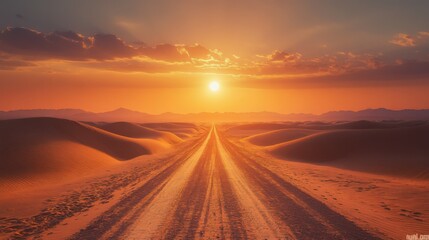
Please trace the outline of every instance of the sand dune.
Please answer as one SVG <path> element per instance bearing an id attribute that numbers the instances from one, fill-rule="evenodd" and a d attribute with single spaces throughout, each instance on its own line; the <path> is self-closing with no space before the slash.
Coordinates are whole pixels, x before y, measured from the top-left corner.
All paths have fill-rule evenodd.
<path id="1" fill-rule="evenodd" d="M 66 177 L 71 174 L 77 175 L 107 166 L 113 164 L 118 163 L 118 160 L 126 160 L 131 159 L 140 155 L 149 154 L 167 148 L 168 144 L 152 139 L 136 139 L 122 136 L 105 131 L 89 125 L 69 120 L 50 118 L 30 118 L 28 119 L 4 120 L 0 122 L 0 179 L 9 178 L 37 176 L 44 176 L 48 174 L 60 175 Z"/>
<path id="2" fill-rule="evenodd" d="M 192 123 L 144 123 L 139 125 L 160 131 L 165 131 L 173 133 L 177 136 L 183 139 L 187 138 L 197 133 L 198 131 L 198 126 Z"/>
<path id="3" fill-rule="evenodd" d="M 268 131 L 272 131 L 289 128 L 294 128 L 300 125 L 298 124 L 300 123 L 294 123 L 291 122 L 287 123 L 256 123 L 242 124 L 236 125 L 238 124 L 232 124 L 231 126 L 227 127 L 226 132 L 228 135 L 241 138 L 268 132 Z"/>
<path id="4" fill-rule="evenodd" d="M 265 131 L 282 129 L 284 128 L 296 126 L 296 124 L 294 123 L 252 123 L 248 124 L 236 125 L 228 129 L 228 131 L 247 130 L 265 130 Z"/>
<path id="5" fill-rule="evenodd" d="M 345 130 L 336 130 L 315 134 L 295 140 L 274 145 L 267 147 L 270 152 L 281 159 L 295 160 L 330 165 L 338 167 L 368 172 L 378 173 L 399 176 L 406 176 L 424 178 L 429 178 L 429 126 L 387 129 Z M 262 136 L 266 139 L 270 136 Z"/>
<path id="6" fill-rule="evenodd" d="M 330 124 L 328 123 L 324 125 L 320 124 L 316 125 L 317 124 L 312 124 L 311 122 L 306 125 L 306 127 L 310 128 L 319 129 L 369 129 L 388 128 L 392 128 L 396 126 L 395 124 L 389 124 L 381 122 L 377 122 L 369 121 L 361 120 L 363 121 L 344 122 L 332 123 Z"/>
<path id="7" fill-rule="evenodd" d="M 244 140 L 249 142 L 255 145 L 262 146 L 266 146 L 273 145 L 293 140 L 317 133 L 318 131 L 314 130 L 302 129 L 280 129 L 282 130 L 277 130 L 259 134 L 253 135 L 249 137 L 244 138 Z"/>
<path id="8" fill-rule="evenodd" d="M 270 122 L 262 123 L 236 124 L 231 124 L 227 131 L 232 134 L 241 133 L 264 132 L 282 129 L 293 128 L 321 130 L 346 129 L 370 129 L 391 128 L 408 127 L 412 127 L 428 125 L 429 121 L 375 121 L 359 120 L 361 121 L 353 121 L 331 122 L 310 121 L 300 122 L 286 122 L 268 123 Z"/>
<path id="9" fill-rule="evenodd" d="M 124 136 L 134 138 L 146 138 L 155 139 L 166 142 L 172 144 L 178 143 L 183 140 L 177 136 L 173 133 L 164 131 L 156 130 L 146 127 L 134 123 L 122 122 L 117 122 L 115 123 L 109 123 L 97 126 L 100 128 L 113 133 Z"/>
<path id="10" fill-rule="evenodd" d="M 311 124 L 311 121 L 307 126 L 308 128 L 319 129 L 382 129 L 391 128 L 412 127 L 428 125 L 428 121 L 382 121 L 378 122 L 362 120 L 360 121 L 346 122 L 342 122 L 330 124 L 329 123 L 323 126 L 324 125 L 315 125 Z"/>

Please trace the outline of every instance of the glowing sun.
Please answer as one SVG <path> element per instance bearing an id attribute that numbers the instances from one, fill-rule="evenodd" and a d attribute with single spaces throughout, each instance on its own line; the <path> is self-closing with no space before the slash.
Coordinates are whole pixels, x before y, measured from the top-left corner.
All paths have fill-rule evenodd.
<path id="1" fill-rule="evenodd" d="M 210 91 L 215 92 L 219 91 L 220 87 L 220 84 L 216 81 L 212 81 L 211 83 L 210 81 L 209 87 Z"/>

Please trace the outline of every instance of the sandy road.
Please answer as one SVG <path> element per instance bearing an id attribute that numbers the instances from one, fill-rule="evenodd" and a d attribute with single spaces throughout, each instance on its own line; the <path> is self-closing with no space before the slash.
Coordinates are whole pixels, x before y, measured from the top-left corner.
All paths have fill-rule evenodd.
<path id="1" fill-rule="evenodd" d="M 318 201 L 258 163 L 258 161 L 247 155 L 225 137 L 213 126 L 205 138 L 198 142 L 193 149 L 188 149 L 183 157 L 137 188 L 125 198 L 121 200 L 110 209 L 72 237 L 74 239 L 230 239 L 375 239 L 372 235 Z"/>

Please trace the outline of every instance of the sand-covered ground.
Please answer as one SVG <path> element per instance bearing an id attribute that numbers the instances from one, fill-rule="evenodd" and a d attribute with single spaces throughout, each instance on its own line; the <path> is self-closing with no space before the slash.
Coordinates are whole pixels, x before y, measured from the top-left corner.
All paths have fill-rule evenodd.
<path id="1" fill-rule="evenodd" d="M 397 121 L 373 122 L 359 121 L 343 123 L 264 123 L 224 125 L 224 129 L 229 139 L 260 161 L 263 165 L 334 209 L 360 225 L 382 234 L 384 238 L 403 239 L 408 234 L 416 233 L 425 234 L 429 228 L 429 123 L 424 121 L 405 122 Z"/>
<path id="2" fill-rule="evenodd" d="M 428 168 L 429 145 L 428 122 L 351 122 L 327 123 L 323 122 L 228 124 L 158 123 L 86 123 L 54 118 L 32 118 L 0 121 L 0 239 L 174 239 L 286 239 L 404 239 L 407 234 L 427 234 L 429 227 L 429 189 Z"/>

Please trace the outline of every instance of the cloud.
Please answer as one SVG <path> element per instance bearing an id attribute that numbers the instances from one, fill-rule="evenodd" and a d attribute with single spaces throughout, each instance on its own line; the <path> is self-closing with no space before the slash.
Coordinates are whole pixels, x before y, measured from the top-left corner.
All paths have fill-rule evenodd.
<path id="1" fill-rule="evenodd" d="M 89 38 L 92 43 L 93 44 L 86 48 L 88 51 L 88 57 L 96 59 L 111 59 L 125 57 L 129 57 L 134 56 L 138 54 L 136 49 L 126 44 L 120 39 L 114 35 L 110 34 L 97 34 Z"/>
<path id="2" fill-rule="evenodd" d="M 122 57 L 131 56 L 137 54 L 136 50 L 125 43 L 114 35 L 108 34 L 96 34 L 91 37 L 86 37 L 80 34 L 71 31 L 63 32 L 58 31 L 46 34 L 31 29 L 23 28 L 8 28 L 0 32 L 0 50 L 7 53 L 19 55 L 35 59 L 53 59 L 76 60 L 99 59 L 110 59 L 118 57 Z"/>
<path id="3" fill-rule="evenodd" d="M 92 36 L 87 36 L 71 31 L 57 31 L 49 33 L 43 33 L 32 29 L 15 27 L 17 28 L 7 28 L 0 32 L 0 51 L 17 57 L 21 57 L 23 61 L 38 61 L 55 59 L 76 62 L 87 62 L 82 66 L 91 66 L 98 68 L 120 71 L 158 72 L 197 71 L 201 71 L 204 69 L 216 70 L 230 68 L 233 60 L 225 56 L 220 50 L 206 48 L 198 44 L 189 45 L 179 44 L 159 44 L 152 47 L 144 44 L 135 44 L 130 45 L 113 34 L 96 34 Z"/>
<path id="4" fill-rule="evenodd" d="M 415 36 L 413 36 L 403 33 L 399 33 L 391 40 L 389 42 L 395 45 L 397 45 L 403 47 L 414 47 L 421 44 L 428 38 L 429 38 L 429 32 L 425 31 L 420 31 L 422 32 L 418 32 Z"/>
<path id="5" fill-rule="evenodd" d="M 201 60 L 207 61 L 211 60 L 224 61 L 225 59 L 220 51 L 208 49 L 198 44 L 188 46 L 181 44 L 161 44 L 151 47 L 144 44 L 127 44 L 123 40 L 112 34 L 97 34 L 88 37 L 72 31 L 57 31 L 46 34 L 32 29 L 15 27 L 10 29 L 10 27 L 0 32 L 0 51 L 10 54 L 20 55 L 34 60 L 41 59 L 57 59 L 79 61 L 84 61 L 93 59 L 98 60 L 109 60 L 119 58 L 130 58 L 138 56 L 146 56 L 156 60 L 160 60 L 170 62 L 198 62 Z"/>
<path id="6" fill-rule="evenodd" d="M 283 51 L 275 50 L 273 53 L 265 56 L 259 56 L 266 61 L 264 62 L 260 62 L 258 72 L 263 75 L 286 74 L 311 74 L 315 75 L 328 74 L 337 74 L 354 71 L 378 68 L 382 66 L 383 64 L 380 58 L 380 54 L 359 54 L 351 52 L 339 52 L 332 54 L 327 54 L 315 57 L 306 57 L 299 53 L 288 53 Z"/>
<path id="7" fill-rule="evenodd" d="M 416 60 L 398 59 L 391 59 L 389 54 L 373 53 L 340 52 L 314 57 L 307 57 L 299 53 L 289 53 L 277 50 L 270 54 L 265 56 L 258 56 L 264 60 L 258 63 L 256 67 L 245 70 L 249 77 L 242 81 L 242 85 L 259 88 L 310 88 L 333 87 L 380 86 L 418 84 L 429 84 L 429 58 Z"/>
<path id="8" fill-rule="evenodd" d="M 273 61 L 290 62 L 295 62 L 299 61 L 302 57 L 302 54 L 298 53 L 289 53 L 282 51 L 276 50 L 271 54 L 267 56 L 267 57 L 269 61 Z"/>
<path id="9" fill-rule="evenodd" d="M 402 33 L 398 33 L 391 41 L 390 39 L 390 43 L 403 47 L 411 47 L 416 46 L 416 42 L 414 38 L 407 34 Z"/>
<path id="10" fill-rule="evenodd" d="M 136 56 L 131 58 L 126 58 L 97 61 L 85 61 L 77 64 L 84 67 L 97 69 L 101 69 L 119 72 L 128 72 L 151 73 L 173 73 L 171 72 L 180 73 L 208 73 L 231 74 L 242 74 L 243 72 L 239 65 L 236 65 L 226 61 L 211 59 L 203 60 L 205 59 L 192 59 L 192 61 L 172 61 L 160 60 L 145 56 Z"/>
<path id="11" fill-rule="evenodd" d="M 429 37 L 429 32 L 422 31 L 418 33 L 419 37 L 422 38 Z"/>
<path id="12" fill-rule="evenodd" d="M 195 45 L 187 46 L 183 46 L 184 50 L 186 50 L 188 54 L 191 58 L 194 58 L 205 59 L 212 54 L 214 52 L 198 44 L 193 44 Z M 215 53 L 216 55 L 219 53 Z"/>
<path id="13" fill-rule="evenodd" d="M 140 50 L 141 54 L 149 57 L 154 59 L 168 61 L 174 62 L 178 62 L 189 61 L 190 57 L 186 51 L 181 51 L 181 49 L 174 45 L 170 44 L 159 44 L 161 45 L 157 45 L 154 47 L 149 47 L 143 48 Z"/>
<path id="14" fill-rule="evenodd" d="M 59 33 L 52 33 L 47 35 L 30 29 L 22 28 L 8 28 L 0 33 L 0 50 L 10 54 L 14 54 L 26 56 L 37 59 L 38 58 L 49 58 L 58 57 L 70 59 L 75 58 L 80 58 L 84 49 L 81 41 L 69 38 Z"/>
<path id="15" fill-rule="evenodd" d="M 198 44 L 189 45 L 181 44 L 159 44 L 151 47 L 143 43 L 129 44 L 115 35 L 111 34 L 96 34 L 92 36 L 87 36 L 71 31 L 57 31 L 49 33 L 44 33 L 26 28 L 7 28 L 0 32 L 0 70 L 11 70 L 23 67 L 41 66 L 40 61 L 46 61 L 45 66 L 51 66 L 51 60 L 65 64 L 71 69 L 86 68 L 100 69 L 118 72 L 163 73 L 209 73 L 234 75 L 240 78 L 248 79 L 250 85 L 262 83 L 258 81 L 262 78 L 268 79 L 263 85 L 272 87 L 281 86 L 310 86 L 353 85 L 386 83 L 386 81 L 407 83 L 409 81 L 429 79 L 427 47 L 424 43 L 429 37 L 429 32 L 420 31 L 414 37 L 404 34 L 400 34 L 393 39 L 395 45 L 414 46 L 413 48 L 394 48 L 396 52 L 378 53 L 362 53 L 346 51 L 314 56 L 307 56 L 299 52 L 292 52 L 276 50 L 266 55 L 259 55 L 254 58 L 243 58 L 233 55 L 228 55 L 216 49 L 210 49 Z"/>
<path id="16" fill-rule="evenodd" d="M 196 72 L 197 68 L 192 64 L 188 62 L 170 62 L 157 60 L 147 57 L 134 57 L 132 58 L 127 58 L 110 60 L 98 61 L 91 61 L 83 62 L 79 65 L 85 67 L 92 68 L 109 70 L 119 72 L 133 72 L 156 73 L 183 72 Z"/>
<path id="17" fill-rule="evenodd" d="M 332 79 L 333 80 L 340 80 L 346 84 L 349 82 L 355 85 L 360 83 L 364 85 L 369 83 L 369 85 L 374 84 L 386 85 L 386 83 L 393 84 L 406 85 L 421 81 L 427 81 L 429 78 L 429 61 L 406 60 L 392 64 L 386 65 L 379 68 L 373 69 L 364 70 L 356 72 L 345 74 Z"/>
<path id="18" fill-rule="evenodd" d="M 20 67 L 25 67 L 34 66 L 36 65 L 32 63 L 27 61 L 17 60 L 4 58 L 4 57 L 0 55 L 0 70 L 14 70 Z"/>
<path id="19" fill-rule="evenodd" d="M 138 51 L 143 55 L 148 56 L 154 59 L 172 62 L 189 62 L 203 60 L 217 60 L 224 61 L 223 53 L 218 50 L 214 50 L 208 49 L 198 44 L 191 45 L 189 46 L 181 44 L 160 44 L 153 47 L 143 47 Z"/>
<path id="20" fill-rule="evenodd" d="M 313 75 L 309 74 L 295 75 L 271 75 L 255 76 L 243 79 L 239 84 L 252 88 L 310 88 L 348 87 L 358 87 L 379 86 L 383 87 L 390 86 L 403 86 L 417 84 L 429 84 L 429 61 L 419 61 L 411 60 L 394 64 L 386 65 L 373 69 L 364 69 L 357 71 L 346 72 L 338 74 L 327 74 Z"/>
<path id="21" fill-rule="evenodd" d="M 27 61 L 23 61 L 19 59 L 17 59 L 12 56 L 8 54 L 5 54 L 0 52 L 0 70 L 3 70 L 14 69 L 21 66 L 26 66 L 33 65 L 35 64 L 32 64 Z"/>

